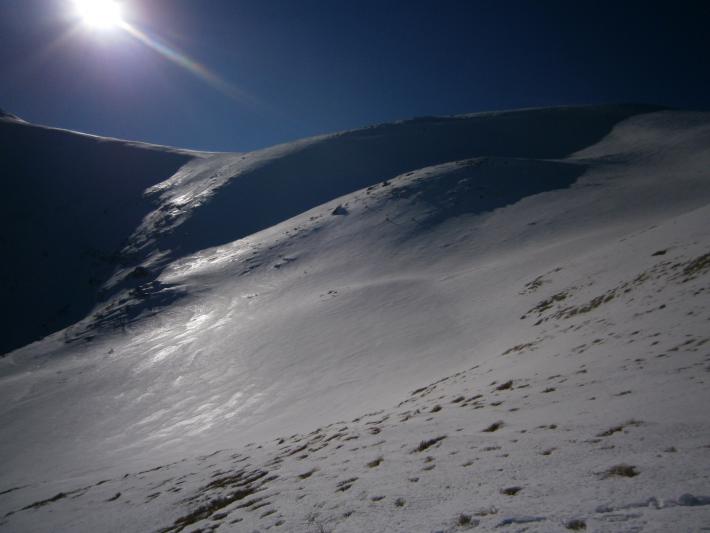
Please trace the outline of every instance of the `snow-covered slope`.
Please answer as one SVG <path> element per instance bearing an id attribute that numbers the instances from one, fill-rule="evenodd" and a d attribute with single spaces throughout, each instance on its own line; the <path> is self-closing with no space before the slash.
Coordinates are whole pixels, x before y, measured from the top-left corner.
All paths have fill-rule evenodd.
<path id="1" fill-rule="evenodd" d="M 78 325 L 0 359 L 0 456 L 5 458 L 0 493 L 1 526 L 11 531 L 209 531 L 454 531 L 466 528 L 553 531 L 587 527 L 595 531 L 696 531 L 708 524 L 710 423 L 700 407 L 708 402 L 708 282 L 710 274 L 710 118 L 709 114 L 612 107 L 535 110 L 408 122 L 302 141 L 250 154 L 217 155 L 194 161 L 148 192 L 155 204 L 124 248 L 136 261 L 116 270 L 106 286 L 118 292 Z M 156 278 L 133 290 L 120 290 L 121 280 L 138 265 Z"/>
<path id="2" fill-rule="evenodd" d="M 85 316 L 97 301 L 100 286 L 124 259 L 118 253 L 140 221 L 153 207 L 142 195 L 146 188 L 168 178 L 186 162 L 199 154 L 138 143 L 132 143 L 32 125 L 0 110 L 0 164 L 3 196 L 0 202 L 0 225 L 3 229 L 0 243 L 3 260 L 0 269 L 6 329 L 0 339 L 0 355 L 68 326 Z"/>
<path id="3" fill-rule="evenodd" d="M 0 355 L 71 325 L 89 313 L 95 305 L 120 291 L 153 281 L 165 265 L 176 258 L 252 234 L 338 196 L 424 166 L 478 156 L 559 157 L 589 145 L 607 133 L 619 120 L 654 108 L 628 105 L 493 113 L 443 118 L 431 117 L 309 139 L 248 154 L 206 154 L 97 137 L 28 124 L 13 115 L 0 111 L 0 165 L 5 183 L 2 208 L 3 255 L 13 259 L 3 263 L 1 277 L 8 305 L 13 311 L 8 333 L 0 342 Z"/>
<path id="4" fill-rule="evenodd" d="M 626 105 L 540 109 L 450 117 L 429 117 L 318 137 L 236 156 L 228 154 L 196 162 L 148 192 L 162 206 L 140 226 L 128 249 L 138 260 L 151 255 L 155 249 L 170 250 L 171 258 L 233 241 L 269 227 L 340 196 L 423 167 L 480 156 L 536 158 L 559 158 L 586 147 L 601 139 L 618 122 L 633 115 L 656 109 L 649 106 Z"/>

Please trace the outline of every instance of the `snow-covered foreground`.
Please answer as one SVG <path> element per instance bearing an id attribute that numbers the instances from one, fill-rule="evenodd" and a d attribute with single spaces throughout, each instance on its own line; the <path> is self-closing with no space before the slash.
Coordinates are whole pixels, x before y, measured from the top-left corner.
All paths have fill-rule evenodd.
<path id="1" fill-rule="evenodd" d="M 156 204 L 123 250 L 134 259 L 118 268 L 105 285 L 115 295 L 78 324 L 0 359 L 0 528 L 9 531 L 462 531 L 467 529 L 513 531 L 700 531 L 710 528 L 710 421 L 706 412 L 710 363 L 710 118 L 709 114 L 617 108 L 568 108 L 416 121 L 312 139 L 255 153 L 200 157 L 148 192 Z M 138 265 L 149 279 L 134 289 L 122 287 Z"/>

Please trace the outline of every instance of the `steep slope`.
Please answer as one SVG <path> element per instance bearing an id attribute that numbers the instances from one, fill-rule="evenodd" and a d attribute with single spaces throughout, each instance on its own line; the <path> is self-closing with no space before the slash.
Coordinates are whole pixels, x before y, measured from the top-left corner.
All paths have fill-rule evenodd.
<path id="1" fill-rule="evenodd" d="M 657 109 L 650 106 L 626 105 L 526 110 L 452 117 L 430 117 L 315 138 L 246 154 L 204 154 L 90 136 L 28 124 L 7 113 L 0 117 L 0 167 L 6 180 L 2 224 L 6 231 L 2 251 L 13 260 L 2 265 L 3 290 L 13 311 L 9 334 L 0 343 L 2 354 L 75 323 L 91 311 L 94 306 L 121 291 L 154 280 L 165 265 L 179 257 L 252 234 L 341 195 L 420 167 L 483 155 L 509 157 L 561 157 L 598 141 L 623 118 Z M 167 305 L 179 296 L 172 291 L 162 301 Z M 165 287 L 154 282 L 149 291 L 162 291 Z M 39 311 L 33 303 L 40 300 L 45 303 Z"/>
<path id="2" fill-rule="evenodd" d="M 122 260 L 118 253 L 152 206 L 142 197 L 145 189 L 168 178 L 179 168 L 198 154 L 137 143 L 131 143 L 31 125 L 10 114 L 0 112 L 0 164 L 3 194 L 0 206 L 0 224 L 3 229 L 0 245 L 3 258 L 0 274 L 6 314 L 5 331 L 0 340 L 0 355 L 68 326 L 84 317 L 99 299 L 98 290 Z"/>
<path id="3" fill-rule="evenodd" d="M 433 165 L 480 156 L 536 158 L 560 158 L 586 147 L 601 139 L 620 121 L 634 115 L 659 109 L 650 106 L 620 105 L 522 110 L 497 113 L 484 113 L 453 117 L 428 117 L 319 137 L 237 156 L 227 154 L 197 163 L 150 190 L 162 206 L 138 230 L 129 248 L 131 252 L 152 253 L 156 247 L 171 251 L 172 259 L 212 246 L 224 244 L 267 228 L 332 199 L 410 171 Z"/>
<path id="4" fill-rule="evenodd" d="M 536 109 L 446 117 L 429 117 L 318 137 L 246 154 L 221 154 L 188 164 L 171 178 L 149 189 L 147 195 L 157 207 L 144 220 L 119 255 L 126 260 L 103 287 L 104 294 L 115 294 L 123 287 L 135 286 L 134 272 L 144 272 L 149 282 L 170 262 L 200 250 L 252 234 L 341 195 L 425 166 L 479 156 L 539 158 L 560 157 L 587 146 L 603 137 L 619 121 L 633 115 L 658 109 L 650 106 L 621 105 Z M 151 306 L 166 305 L 181 297 L 181 292 L 160 282 L 143 285 L 140 300 L 151 294 Z M 134 319 L 146 310 L 140 302 L 121 312 L 121 321 Z M 558 180 L 536 181 L 537 193 L 560 184 Z M 76 339 L 71 331 L 67 338 Z M 573 180 L 571 168 L 568 177 Z"/>
<path id="5" fill-rule="evenodd" d="M 183 256 L 171 249 L 155 282 L 108 302 L 69 333 L 76 338 L 94 337 L 92 343 L 64 344 L 62 334 L 15 352 L 0 363 L 0 456 L 9 458 L 0 503 L 9 530 L 202 530 L 249 531 L 279 527 L 288 531 L 451 531 L 477 524 L 484 530 L 519 526 L 541 531 L 563 530 L 577 518 L 599 531 L 700 527 L 708 513 L 708 471 L 704 468 L 710 425 L 696 408 L 710 398 L 701 370 L 707 365 L 710 174 L 710 116 L 700 113 L 654 112 L 620 121 L 603 139 L 566 157 L 510 151 L 443 162 L 372 184 L 238 240 Z M 185 230 L 188 252 L 199 239 L 198 223 L 238 181 L 231 168 L 242 156 L 217 156 L 185 166 L 172 180 L 156 187 L 162 205 L 184 198 L 170 231 L 150 233 L 154 212 L 137 233 L 161 248 Z M 265 166 L 328 137 L 246 156 Z M 153 316 L 140 316 L 173 292 L 182 295 Z"/>

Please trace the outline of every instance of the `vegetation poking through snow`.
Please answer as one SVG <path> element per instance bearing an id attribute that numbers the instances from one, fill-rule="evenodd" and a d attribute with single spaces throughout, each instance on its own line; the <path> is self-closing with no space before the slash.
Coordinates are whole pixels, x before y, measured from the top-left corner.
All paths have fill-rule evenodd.
<path id="1" fill-rule="evenodd" d="M 422 441 L 419 444 L 412 452 L 421 452 L 426 450 L 433 446 L 437 445 L 440 442 L 446 438 L 446 436 L 440 436 L 438 437 Z"/>

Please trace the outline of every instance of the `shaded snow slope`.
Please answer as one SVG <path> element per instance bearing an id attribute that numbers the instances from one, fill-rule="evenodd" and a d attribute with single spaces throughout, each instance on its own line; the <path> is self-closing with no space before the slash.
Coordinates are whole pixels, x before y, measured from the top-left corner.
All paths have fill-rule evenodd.
<path id="1" fill-rule="evenodd" d="M 521 110 L 498 113 L 484 113 L 455 117 L 428 117 L 318 137 L 237 156 L 227 154 L 194 164 L 149 192 L 159 198 L 161 206 L 138 230 L 129 249 L 152 251 L 156 246 L 174 251 L 172 258 L 236 240 L 276 224 L 334 198 L 423 167 L 479 156 L 538 158 L 560 158 L 591 145 L 602 138 L 620 121 L 633 115 L 654 110 L 652 106 L 620 105 Z"/>
<path id="2" fill-rule="evenodd" d="M 456 117 L 428 117 L 317 137 L 245 154 L 220 154 L 188 164 L 168 180 L 148 189 L 147 195 L 157 207 L 143 221 L 119 255 L 126 260 L 103 287 L 105 294 L 114 294 L 122 287 L 135 285 L 132 275 L 137 267 L 152 280 L 170 262 L 205 248 L 229 242 L 269 227 L 334 198 L 422 167 L 479 156 L 519 158 L 549 158 L 566 156 L 599 140 L 618 122 L 633 115 L 654 110 L 652 106 L 618 105 L 612 106 L 565 107 L 476 114 Z M 182 296 L 180 290 L 157 281 L 144 287 L 143 294 L 151 293 L 153 307 L 167 305 Z M 534 182 L 535 190 L 529 185 L 523 193 L 530 194 L 565 185 L 559 180 L 543 178 Z M 128 310 L 121 318 L 137 318 L 145 309 L 139 305 Z M 101 320 L 100 325 L 114 322 L 112 314 L 109 320 Z M 569 183 L 575 171 L 568 169 Z"/>
<path id="3" fill-rule="evenodd" d="M 261 531 L 457 531 L 476 524 L 483 530 L 563 531 L 577 519 L 595 531 L 697 529 L 707 521 L 710 498 L 707 464 L 710 425 L 699 406 L 710 400 L 706 379 L 710 232 L 710 118 L 708 114 L 664 111 L 637 115 L 619 123 L 597 142 L 566 147 L 563 152 L 473 154 L 403 172 L 341 196 L 243 238 L 185 255 L 172 250 L 161 259 L 164 269 L 157 279 L 106 303 L 67 334 L 90 342 L 64 344 L 62 333 L 13 353 L 0 362 L 0 456 L 7 459 L 0 487 L 0 521 L 10 531 L 180 530 Z M 134 236 L 165 245 L 188 229 L 186 252 L 198 244 L 197 222 L 240 180 L 224 169 L 243 156 L 218 156 L 189 164 L 154 191 L 164 203 L 185 199 L 168 232 L 151 234 L 152 214 Z M 272 149 L 283 157 L 332 138 L 327 137 Z M 260 169 L 276 163 L 265 152 L 252 156 Z"/>
<path id="4" fill-rule="evenodd" d="M 30 125 L 9 114 L 0 114 L 0 170 L 3 190 L 0 211 L 2 265 L 0 269 L 1 288 L 6 309 L 5 330 L 0 340 L 0 355 L 70 325 L 85 316 L 97 301 L 99 288 L 122 260 L 118 253 L 144 216 L 153 208 L 143 197 L 143 190 L 166 179 L 194 155 L 188 152 L 79 134 L 72 132 Z"/>
<path id="5" fill-rule="evenodd" d="M 650 106 L 622 105 L 523 110 L 452 117 L 429 117 L 313 138 L 246 154 L 204 154 L 102 138 L 27 124 L 8 114 L 0 116 L 0 167 L 6 180 L 2 226 L 7 229 L 2 252 L 13 260 L 3 264 L 3 288 L 14 311 L 9 335 L 1 339 L 1 354 L 68 326 L 87 315 L 94 305 L 121 291 L 151 280 L 151 292 L 165 288 L 154 280 L 165 265 L 179 257 L 252 234 L 341 195 L 425 166 L 479 156 L 559 158 L 600 140 L 619 120 L 656 109 Z M 165 306 L 180 296 L 174 292 L 162 299 Z M 46 302 L 38 314 L 34 301 Z"/>

